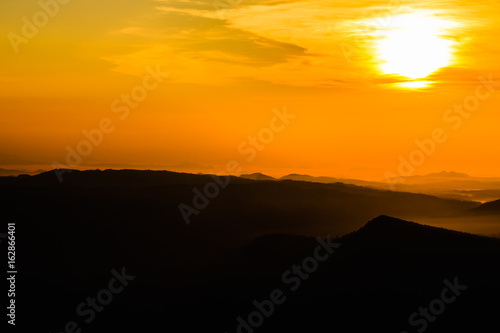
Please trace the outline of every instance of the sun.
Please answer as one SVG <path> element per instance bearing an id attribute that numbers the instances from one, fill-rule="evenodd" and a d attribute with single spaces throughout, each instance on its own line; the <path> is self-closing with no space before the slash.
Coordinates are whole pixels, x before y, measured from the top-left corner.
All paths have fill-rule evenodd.
<path id="1" fill-rule="evenodd" d="M 411 82 L 425 78 L 439 69 L 449 65 L 452 61 L 454 42 L 445 35 L 452 29 L 457 26 L 455 22 L 443 19 L 425 11 L 391 16 L 382 21 L 378 19 L 375 31 L 375 53 L 380 71 L 384 74 L 401 76 Z M 427 84 L 411 84 L 407 82 L 403 86 L 416 88 Z"/>

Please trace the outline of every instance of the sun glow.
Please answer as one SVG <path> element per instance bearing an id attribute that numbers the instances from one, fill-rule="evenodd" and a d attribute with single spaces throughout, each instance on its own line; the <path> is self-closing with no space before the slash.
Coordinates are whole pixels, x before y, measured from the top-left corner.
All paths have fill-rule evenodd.
<path id="1" fill-rule="evenodd" d="M 409 88 L 422 88 L 426 87 L 431 83 L 428 81 L 412 81 L 408 82 L 400 82 L 396 84 L 400 87 Z"/>
<path id="2" fill-rule="evenodd" d="M 375 41 L 375 52 L 378 59 L 379 67 L 383 74 L 396 75 L 415 80 L 424 78 L 441 68 L 449 65 L 452 60 L 454 42 L 446 37 L 447 32 L 459 24 L 452 21 L 445 20 L 424 11 L 415 13 L 397 15 L 386 18 L 383 27 L 379 24 L 376 30 L 377 35 Z M 405 87 L 423 88 L 426 84 L 417 82 L 406 83 Z"/>

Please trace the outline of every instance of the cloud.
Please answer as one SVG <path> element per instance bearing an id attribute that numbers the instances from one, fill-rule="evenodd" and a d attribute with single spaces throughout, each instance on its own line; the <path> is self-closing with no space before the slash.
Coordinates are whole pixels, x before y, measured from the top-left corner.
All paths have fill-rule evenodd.
<path id="1" fill-rule="evenodd" d="M 144 37 L 143 45 L 132 52 L 110 56 L 104 58 L 115 65 L 114 70 L 130 74 L 141 75 L 144 66 L 153 62 L 160 63 L 172 73 L 171 80 L 187 83 L 208 84 L 226 84 L 240 80 L 250 79 L 295 86 L 363 85 L 387 80 L 387 77 L 378 77 L 377 59 L 374 55 L 374 37 L 364 29 L 363 20 L 371 19 L 381 23 L 394 15 L 430 7 L 438 15 L 465 23 L 445 37 L 454 40 L 463 57 L 453 64 L 459 68 L 476 52 L 468 47 L 482 40 L 486 42 L 490 32 L 477 36 L 478 29 L 484 29 L 485 19 L 478 16 L 486 10 L 482 3 L 471 3 L 469 8 L 452 1 L 434 2 L 429 0 L 416 2 L 358 1 L 360 2 L 315 0 L 294 1 L 218 0 L 213 1 L 157 0 L 155 7 L 159 15 L 149 26 L 137 24 L 114 32 Z M 464 77 L 454 77 L 453 73 L 459 75 L 464 71 L 448 70 L 445 75 L 432 75 L 433 80 L 463 81 Z M 391 81 L 405 80 L 394 75 Z M 491 53 L 492 57 L 498 49 L 494 48 Z M 489 64 L 493 63 L 492 59 L 486 59 Z"/>

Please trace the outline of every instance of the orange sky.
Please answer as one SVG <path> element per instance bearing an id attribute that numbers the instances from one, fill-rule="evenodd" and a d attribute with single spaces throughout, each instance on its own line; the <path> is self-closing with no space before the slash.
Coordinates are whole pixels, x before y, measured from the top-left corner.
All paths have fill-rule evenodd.
<path id="1" fill-rule="evenodd" d="M 225 172 L 227 161 L 237 160 L 243 173 L 261 171 L 278 177 L 291 172 L 381 180 L 387 171 L 397 174 L 401 156 L 406 160 L 418 147 L 414 141 L 429 139 L 436 128 L 441 128 L 447 140 L 435 144 L 435 152 L 417 157 L 425 159 L 415 167 L 414 174 L 451 170 L 482 176 L 498 176 L 500 133 L 497 129 L 500 119 L 500 84 L 479 87 L 478 76 L 500 81 L 500 44 L 498 40 L 500 5 L 499 1 L 288 1 L 258 0 L 224 1 L 107 0 L 69 1 L 42 0 L 50 15 L 44 14 L 38 0 L 1 1 L 0 22 L 5 38 L 1 40 L 0 105 L 0 168 L 50 169 L 54 164 L 78 168 L 155 168 L 194 172 Z M 259 135 L 276 116 L 273 111 L 285 109 L 296 116 L 263 147 L 250 161 L 248 137 Z M 68 164 L 67 151 L 88 148 L 82 141 L 87 140 L 82 131 L 98 129 L 103 120 L 112 122 L 88 154 L 72 165 Z M 134 92 L 135 96 L 148 95 L 131 108 L 121 98 Z M 453 112 L 455 103 L 474 110 L 460 114 Z M 155 79 L 150 72 L 155 70 L 164 73 Z"/>

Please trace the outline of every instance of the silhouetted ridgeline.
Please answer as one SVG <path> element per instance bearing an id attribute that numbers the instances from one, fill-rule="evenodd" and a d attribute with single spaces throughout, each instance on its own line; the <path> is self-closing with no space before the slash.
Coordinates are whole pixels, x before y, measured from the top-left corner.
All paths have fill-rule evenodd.
<path id="1" fill-rule="evenodd" d="M 500 178 L 482 177 L 472 177 L 462 173 L 442 171 L 444 172 L 392 179 L 387 182 L 381 182 L 365 181 L 353 179 L 342 179 L 330 177 L 314 177 L 307 175 L 303 175 L 293 174 L 282 177 L 281 179 L 299 180 L 324 183 L 334 183 L 339 182 L 386 190 L 390 189 L 402 192 L 421 193 L 439 197 L 451 199 L 480 201 L 482 202 L 496 200 L 500 197 Z"/>
<path id="2" fill-rule="evenodd" d="M 468 210 L 465 215 L 500 215 L 500 200 L 496 200 L 498 201 L 489 202 L 485 203 L 478 207 Z M 500 219 L 499 217 L 499 221 L 500 223 Z"/>
<path id="3" fill-rule="evenodd" d="M 256 180 L 276 180 L 276 179 L 270 176 L 265 175 L 261 173 L 255 173 L 251 174 L 243 174 L 239 176 L 240 178 Z"/>
<path id="4" fill-rule="evenodd" d="M 0 184 L 12 184 L 28 186 L 49 186 L 56 185 L 80 187 L 106 187 L 110 186 L 133 187 L 144 187 L 151 186 L 181 184 L 190 185 L 203 184 L 213 180 L 210 175 L 197 175 L 186 173 L 179 173 L 167 171 L 139 170 L 115 170 L 109 169 L 104 171 L 98 170 L 81 171 L 77 170 L 58 171 L 63 181 L 60 182 L 54 170 L 33 176 L 22 175 L 17 177 L 0 177 Z M 238 183 L 249 182 L 237 177 L 231 177 L 231 182 Z"/>
<path id="5" fill-rule="evenodd" d="M 191 217 L 190 234 L 199 232 L 209 238 L 214 230 L 230 235 L 234 246 L 270 232 L 293 233 L 303 235 L 318 235 L 328 233 L 339 235 L 353 231 L 375 216 L 384 214 L 409 219 L 431 216 L 455 214 L 478 206 L 478 203 L 441 199 L 424 195 L 384 191 L 343 184 L 325 184 L 294 181 L 264 182 L 232 177 L 230 183 L 216 198 L 210 199 L 207 207 Z M 29 177 L 0 178 L 0 184 L 9 201 L 14 199 L 13 208 L 28 198 L 33 200 L 33 205 L 41 205 L 44 201 L 47 206 L 60 207 L 62 203 L 77 216 L 86 216 L 78 210 L 84 202 L 89 211 L 99 212 L 88 217 L 90 223 L 96 223 L 107 216 L 106 221 L 120 219 L 128 220 L 145 216 L 174 230 L 185 231 L 185 224 L 178 205 L 183 203 L 192 207 L 195 188 L 203 192 L 204 185 L 214 181 L 213 176 L 176 173 L 163 171 L 107 170 L 103 171 L 75 171 L 64 174 L 64 183 L 59 183 L 53 172 L 49 172 Z M 216 252 L 219 246 L 214 242 L 213 248 Z"/>
<path id="6" fill-rule="evenodd" d="M 252 301 L 264 301 L 274 289 L 281 289 L 286 300 L 255 332 L 322 332 L 336 329 L 343 332 L 355 332 L 382 327 L 387 331 L 408 330 L 408 316 L 440 295 L 444 280 L 456 277 L 470 288 L 434 323 L 429 324 L 428 332 L 459 332 L 461 328 L 477 328 L 495 318 L 499 307 L 489 307 L 489 299 L 498 299 L 500 245 L 498 240 L 423 226 L 383 216 L 365 224 L 378 215 L 395 215 L 400 217 L 456 214 L 478 206 L 477 203 L 440 199 L 431 196 L 382 191 L 344 184 L 324 184 L 294 181 L 258 181 L 236 178 L 194 218 L 189 226 L 182 221 L 178 207 L 181 202 L 191 203 L 194 189 L 214 180 L 212 176 L 129 170 L 119 171 L 108 170 L 66 173 L 62 185 L 51 172 L 35 176 L 0 178 L 0 199 L 3 219 L 17 222 L 18 263 L 23 266 L 23 274 L 19 276 L 19 313 L 25 313 L 29 320 L 17 319 L 27 328 L 50 332 L 62 332 L 67 321 L 79 321 L 84 332 L 141 331 L 182 326 L 184 332 L 237 332 L 239 315 L 243 318 L 256 309 Z M 85 324 L 75 311 L 78 305 L 107 286 L 113 269 L 119 270 L 123 267 L 136 278 L 89 324 Z M 341 245 L 305 279 L 299 280 L 292 271 L 292 265 L 302 265 L 304 259 L 313 256 L 319 243 L 317 236 L 325 240 L 329 234 Z M 299 282 L 301 287 L 291 293 L 290 287 Z M 334 236 L 348 234 L 340 239 Z"/>
<path id="7" fill-rule="evenodd" d="M 384 214 L 407 219 L 416 219 L 426 217 L 456 215 L 478 206 L 478 203 L 442 199 L 424 195 L 385 191 L 338 183 L 328 184 L 294 181 L 267 182 L 231 177 L 230 185 L 221 190 L 217 197 L 209 200 L 207 207 L 192 217 L 188 232 L 179 208 L 180 203 L 193 206 L 194 188 L 202 192 L 206 183 L 214 182 L 214 176 L 177 173 L 164 171 L 113 170 L 97 171 L 67 171 L 61 184 L 53 172 L 47 172 L 36 176 L 0 177 L 0 188 L 7 208 L 4 213 L 18 219 L 25 214 L 29 220 L 50 216 L 54 225 L 65 222 L 66 215 L 73 219 L 80 219 L 83 225 L 119 226 L 123 224 L 135 224 L 142 220 L 169 230 L 168 236 L 175 245 L 178 233 L 201 237 L 201 242 L 207 244 L 206 256 L 212 257 L 228 249 L 234 248 L 259 236 L 275 232 L 310 236 L 327 234 L 340 235 L 353 231 L 375 216 Z M 221 237 L 227 240 L 222 243 L 218 242 Z"/>
<path id="8" fill-rule="evenodd" d="M 34 175 L 39 174 L 45 172 L 45 171 L 40 169 L 35 171 L 31 171 L 20 169 L 6 169 L 0 168 L 0 177 L 11 176 L 15 176 L 24 174 L 27 175 Z"/>

